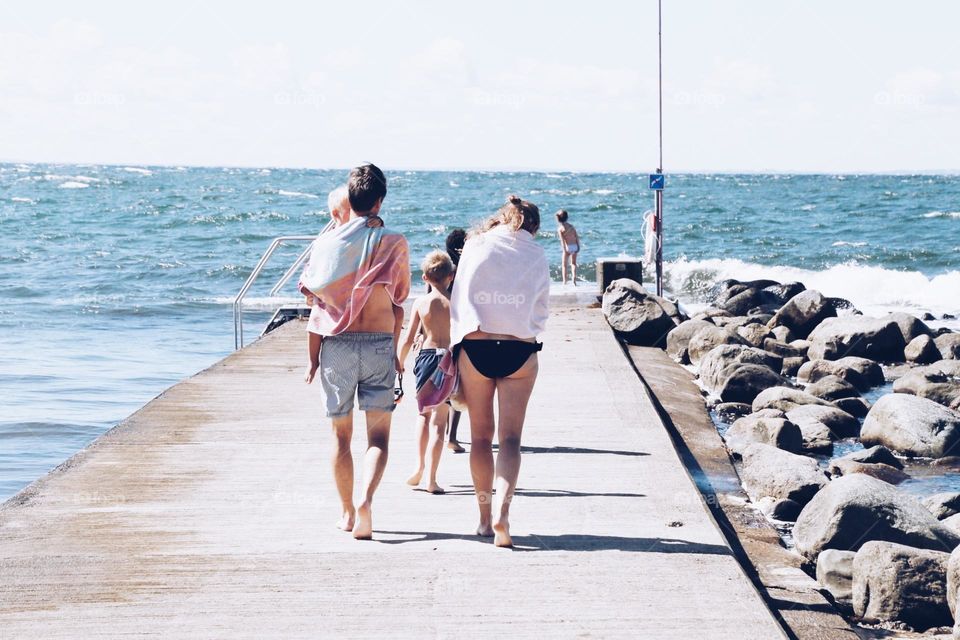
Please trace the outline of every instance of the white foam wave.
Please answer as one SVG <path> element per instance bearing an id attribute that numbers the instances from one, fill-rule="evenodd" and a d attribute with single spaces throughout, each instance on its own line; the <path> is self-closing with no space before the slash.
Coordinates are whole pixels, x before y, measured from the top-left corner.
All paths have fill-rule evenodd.
<path id="1" fill-rule="evenodd" d="M 848 299 L 865 314 L 878 315 L 897 310 L 919 313 L 926 311 L 936 314 L 960 314 L 960 271 L 951 271 L 931 277 L 917 271 L 898 271 L 875 266 L 866 266 L 852 262 L 836 265 L 820 271 L 816 271 L 784 266 L 767 266 L 731 259 L 689 260 L 682 259 L 664 264 L 670 289 L 683 300 L 702 302 L 713 285 L 720 280 L 731 278 L 748 280 L 768 278 L 782 282 L 798 281 L 829 296 Z"/>
<path id="2" fill-rule="evenodd" d="M 814 204 L 805 204 L 800 207 L 800 210 L 805 211 L 811 211 L 815 209 L 816 209 L 816 205 Z"/>
<path id="3" fill-rule="evenodd" d="M 614 193 L 614 190 L 610 189 L 595 189 L 594 188 L 593 193 L 597 195 L 609 195 Z"/>
<path id="4" fill-rule="evenodd" d="M 290 197 L 302 197 L 314 199 L 317 199 L 319 196 L 312 194 L 295 191 L 279 190 L 277 192 L 278 195 Z"/>
<path id="5" fill-rule="evenodd" d="M 16 196 L 9 199 L 13 202 L 25 203 L 30 204 L 36 204 L 37 201 L 30 198 L 24 197 L 16 197 Z"/>
<path id="6" fill-rule="evenodd" d="M 922 215 L 925 218 L 939 218 L 943 217 L 948 218 L 960 218 L 960 211 L 932 211 Z"/>
<path id="7" fill-rule="evenodd" d="M 76 189 L 85 188 L 89 187 L 89 184 L 83 182 L 73 181 L 68 181 L 59 185 L 59 188 L 66 189 Z"/>
<path id="8" fill-rule="evenodd" d="M 843 241 L 839 241 L 832 243 L 832 246 L 837 247 L 847 246 L 854 247 L 860 247 L 867 246 L 868 242 L 859 241 L 855 242 Z"/>
<path id="9" fill-rule="evenodd" d="M 246 297 L 243 301 L 243 306 L 244 310 L 263 310 L 272 311 L 282 305 L 287 305 L 300 304 L 304 302 L 304 297 L 274 296 L 263 296 L 261 297 Z M 234 296 L 219 296 L 212 298 L 206 298 L 198 300 L 200 302 L 211 302 L 215 304 L 233 304 L 234 300 Z"/>
<path id="10" fill-rule="evenodd" d="M 140 174 L 147 176 L 153 175 L 153 172 L 147 169 L 136 167 L 123 167 L 122 170 L 127 172 Z"/>

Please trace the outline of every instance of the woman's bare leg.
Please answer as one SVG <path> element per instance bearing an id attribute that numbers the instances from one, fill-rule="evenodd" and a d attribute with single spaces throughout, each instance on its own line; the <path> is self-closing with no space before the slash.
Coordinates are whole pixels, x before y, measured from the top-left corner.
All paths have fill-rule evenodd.
<path id="1" fill-rule="evenodd" d="M 430 414 L 429 437 L 429 442 L 426 448 L 427 456 L 426 465 L 429 469 L 429 477 L 427 491 L 436 494 L 441 494 L 445 492 L 437 482 L 436 476 L 440 459 L 444 446 L 444 440 L 447 423 L 448 413 L 448 406 L 444 404 L 435 408 Z"/>
<path id="2" fill-rule="evenodd" d="M 420 415 L 417 420 L 418 456 L 417 466 L 414 473 L 407 479 L 407 484 L 415 487 L 420 484 L 425 467 L 425 457 L 428 441 L 428 426 L 429 416 L 425 415 Z"/>
<path id="3" fill-rule="evenodd" d="M 461 388 L 469 411 L 471 430 L 470 467 L 478 503 L 480 518 L 477 534 L 483 536 L 493 536 L 491 509 L 494 469 L 494 460 L 492 450 L 492 441 L 495 429 L 493 406 L 493 398 L 496 387 L 495 381 L 484 376 L 477 371 L 465 353 L 461 352 L 458 361 Z"/>
<path id="4" fill-rule="evenodd" d="M 521 369 L 510 376 L 496 381 L 499 416 L 497 431 L 499 448 L 496 462 L 495 495 L 492 527 L 495 533 L 495 545 L 507 547 L 513 546 L 509 531 L 509 510 L 516 487 L 521 461 L 521 437 L 527 406 L 538 374 L 538 358 L 534 353 Z"/>

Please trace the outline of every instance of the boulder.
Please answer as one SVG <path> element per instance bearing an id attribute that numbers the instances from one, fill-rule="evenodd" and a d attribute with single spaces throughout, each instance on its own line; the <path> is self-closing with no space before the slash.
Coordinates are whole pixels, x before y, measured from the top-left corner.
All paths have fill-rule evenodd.
<path id="1" fill-rule="evenodd" d="M 774 408 L 786 412 L 803 405 L 812 404 L 826 406 L 832 406 L 828 402 L 802 391 L 784 386 L 779 386 L 767 389 L 759 394 L 754 400 L 752 404 L 754 412 L 767 408 Z"/>
<path id="2" fill-rule="evenodd" d="M 797 337 L 806 338 L 824 319 L 837 316 L 836 310 L 820 292 L 813 290 L 807 290 L 801 292 L 789 299 L 771 319 L 768 324 L 771 328 L 778 326 L 787 326 Z"/>
<path id="3" fill-rule="evenodd" d="M 717 346 L 726 344 L 731 345 L 743 345 L 750 346 L 739 336 L 733 330 L 721 327 L 714 327 L 712 328 L 703 328 L 695 333 L 689 340 L 687 349 L 690 362 L 695 365 L 699 365 L 702 358 L 710 351 Z"/>
<path id="4" fill-rule="evenodd" d="M 803 283 L 797 282 L 791 282 L 791 283 L 771 285 L 763 288 L 761 291 L 770 296 L 781 305 L 785 303 L 798 294 L 805 290 Z"/>
<path id="5" fill-rule="evenodd" d="M 852 315 L 862 315 L 862 313 L 854 306 L 852 302 L 844 298 L 836 297 L 828 297 L 827 300 L 834 308 L 837 312 L 837 316 Z"/>
<path id="6" fill-rule="evenodd" d="M 752 409 L 751 405 L 746 403 L 718 403 L 713 409 L 716 415 L 722 420 L 726 422 L 732 422 L 751 413 Z"/>
<path id="7" fill-rule="evenodd" d="M 881 445 L 877 445 L 872 447 L 849 453 L 837 459 L 848 460 L 868 464 L 884 464 L 902 470 L 905 466 L 895 454 L 885 447 Z"/>
<path id="8" fill-rule="evenodd" d="M 933 335 L 930 329 L 924 322 L 912 315 L 904 312 L 892 312 L 886 317 L 896 322 L 901 332 L 905 344 L 910 342 L 917 337 L 922 335 L 929 336 Z"/>
<path id="9" fill-rule="evenodd" d="M 955 514 L 942 519 L 941 521 L 944 525 L 948 527 L 954 531 L 960 534 L 960 514 Z"/>
<path id="10" fill-rule="evenodd" d="M 671 330 L 667 333 L 666 351 L 668 355 L 676 361 L 682 364 L 689 363 L 689 358 L 687 350 L 689 342 L 695 333 L 704 328 L 717 328 L 714 324 L 705 320 L 692 319 L 682 323 Z"/>
<path id="11" fill-rule="evenodd" d="M 956 360 L 960 359 L 960 333 L 954 333 L 944 333 L 936 337 L 934 341 L 943 359 L 949 359 Z"/>
<path id="12" fill-rule="evenodd" d="M 921 502 L 924 506 L 928 508 L 935 517 L 939 520 L 943 520 L 954 515 L 960 514 L 960 492 L 942 492 L 923 498 Z"/>
<path id="13" fill-rule="evenodd" d="M 948 607 L 952 615 L 956 618 L 957 608 L 958 588 L 960 588 L 960 546 L 951 552 L 946 571 L 946 598 Z M 956 638 L 960 629 L 960 623 L 954 627 L 953 636 Z"/>
<path id="14" fill-rule="evenodd" d="M 801 354 L 805 359 L 809 351 L 810 343 L 808 340 L 801 339 L 797 339 L 789 342 L 788 345 Z"/>
<path id="15" fill-rule="evenodd" d="M 749 344 L 754 347 L 762 348 L 765 340 L 773 336 L 766 325 L 757 323 L 749 323 L 738 327 L 734 331 Z"/>
<path id="16" fill-rule="evenodd" d="M 803 507 L 794 500 L 786 499 L 777 499 L 766 495 L 757 502 L 757 508 L 765 515 L 769 518 L 786 522 L 794 522 L 801 509 Z"/>
<path id="17" fill-rule="evenodd" d="M 720 288 L 718 292 L 711 301 L 711 305 L 718 308 L 722 308 L 731 299 L 750 288 L 749 286 L 734 280 L 731 280 L 720 283 Z M 730 314 L 734 316 L 739 314 Z"/>
<path id="18" fill-rule="evenodd" d="M 679 323 L 670 314 L 676 312 L 676 305 L 648 291 L 638 283 L 630 279 L 624 278 L 612 281 L 603 294 L 602 303 L 602 310 L 609 324 L 619 339 L 633 345 L 660 347 L 665 347 L 667 334 Z"/>
<path id="19" fill-rule="evenodd" d="M 826 549 L 817 556 L 816 563 L 816 579 L 819 584 L 828 591 L 836 601 L 848 602 L 852 596 L 853 562 L 856 553 L 852 551 L 845 551 L 833 549 Z"/>
<path id="20" fill-rule="evenodd" d="M 942 551 L 915 548 L 891 542 L 872 541 L 864 544 L 853 559 L 853 578 L 852 601 L 855 615 L 868 622 L 882 622 L 901 621 L 919 630 L 953 623 L 947 600 L 947 573 L 950 554 Z"/>
<path id="21" fill-rule="evenodd" d="M 795 335 L 788 327 L 782 326 L 775 326 L 770 330 L 772 335 L 778 340 L 785 343 L 790 343 L 796 339 Z"/>
<path id="22" fill-rule="evenodd" d="M 940 359 L 940 352 L 933 338 L 929 335 L 919 335 L 908 343 L 904 349 L 904 357 L 907 362 L 919 364 L 928 364 L 936 361 Z"/>
<path id="23" fill-rule="evenodd" d="M 807 360 L 803 357 L 788 357 L 783 359 L 783 363 L 781 367 L 781 375 L 786 376 L 796 376 L 800 368 Z"/>
<path id="24" fill-rule="evenodd" d="M 841 398 L 852 397 L 859 397 L 859 392 L 853 385 L 838 376 L 830 375 L 824 377 L 813 383 L 806 386 L 805 391 L 815 396 L 828 401 L 834 401 Z"/>
<path id="25" fill-rule="evenodd" d="M 856 473 L 861 473 L 878 479 L 893 485 L 897 485 L 910 478 L 908 474 L 896 467 L 882 463 L 864 463 L 840 457 L 834 460 L 828 465 L 827 471 L 832 478 L 844 476 Z"/>
<path id="26" fill-rule="evenodd" d="M 725 439 L 729 449 L 740 456 L 751 443 L 763 443 L 793 453 L 800 453 L 802 442 L 801 432 L 797 425 L 783 417 L 782 412 L 778 416 L 764 415 L 764 412 L 743 417 L 735 421 L 725 434 Z"/>
<path id="27" fill-rule="evenodd" d="M 778 371 L 781 363 L 777 357 L 762 350 L 743 344 L 722 344 L 712 349 L 700 358 L 699 365 L 699 373 L 701 384 L 712 393 L 718 394 L 725 381 L 726 368 L 734 364 L 748 364 L 763 365 L 774 371 Z"/>
<path id="28" fill-rule="evenodd" d="M 801 448 L 804 453 L 815 454 L 830 454 L 833 448 L 833 435 L 828 427 L 823 423 L 815 419 L 805 417 L 798 420 L 796 424 L 801 432 L 802 442 Z"/>
<path id="29" fill-rule="evenodd" d="M 804 421 L 814 421 L 823 423 L 832 434 L 833 439 L 840 439 L 859 435 L 860 429 L 860 423 L 855 417 L 833 406 L 828 406 L 807 404 L 795 407 L 786 412 L 786 418 L 798 423 Z"/>
<path id="30" fill-rule="evenodd" d="M 692 316 L 691 319 L 696 320 L 701 320 L 712 321 L 716 318 L 722 318 L 731 316 L 731 314 L 725 310 L 714 307 L 709 307 L 702 310 Z"/>
<path id="31" fill-rule="evenodd" d="M 953 376 L 943 372 L 937 365 L 915 369 L 895 381 L 893 387 L 895 393 L 904 393 L 928 399 L 948 407 L 956 407 L 960 401 L 960 376 Z M 942 361 L 946 362 L 956 362 L 960 365 L 960 361 Z"/>
<path id="32" fill-rule="evenodd" d="M 864 420 L 860 436 L 862 443 L 867 446 L 881 444 L 902 455 L 939 458 L 960 453 L 960 413 L 952 410 L 927 399 L 905 394 L 893 393 L 881 397 L 874 405 Z"/>
<path id="33" fill-rule="evenodd" d="M 852 398 L 841 398 L 832 402 L 839 408 L 845 412 L 858 418 L 862 418 L 867 415 L 871 407 L 868 401 L 861 397 L 854 397 Z"/>
<path id="34" fill-rule="evenodd" d="M 722 370 L 720 376 L 723 381 L 718 393 L 723 402 L 735 402 L 750 403 L 763 391 L 771 387 L 791 385 L 789 381 L 765 365 L 735 363 L 728 366 Z"/>
<path id="35" fill-rule="evenodd" d="M 816 359 L 836 360 L 843 357 L 853 356 L 862 357 L 877 361 L 894 362 L 902 361 L 905 344 L 899 326 L 893 320 L 873 318 L 864 316 L 847 316 L 826 319 L 807 336 L 811 344 L 808 355 L 811 360 Z"/>
<path id="36" fill-rule="evenodd" d="M 784 343 L 772 338 L 768 338 L 763 341 L 763 349 L 782 358 L 791 357 L 805 357 L 805 352 L 788 344 Z"/>
<path id="37" fill-rule="evenodd" d="M 885 382 L 883 371 L 879 364 L 869 359 L 856 357 L 846 357 L 834 361 L 819 359 L 811 360 L 802 366 L 798 372 L 798 380 L 802 383 L 813 383 L 828 375 L 834 375 L 843 379 L 851 384 L 862 392 Z"/>
<path id="38" fill-rule="evenodd" d="M 855 551 L 870 540 L 881 540 L 937 550 L 952 550 L 960 541 L 960 536 L 940 523 L 917 499 L 885 482 L 863 474 L 857 473 L 836 478 L 814 496 L 801 512 L 793 531 L 797 551 L 809 559 L 815 558 L 822 550 L 830 548 Z"/>
<path id="39" fill-rule="evenodd" d="M 760 304 L 759 290 L 754 288 L 748 288 L 730 297 L 724 302 L 719 304 L 720 307 L 726 310 L 735 316 L 746 315 L 750 309 Z"/>
<path id="40" fill-rule="evenodd" d="M 806 503 L 827 484 L 828 480 L 814 459 L 790 453 L 766 444 L 755 443 L 750 445 L 744 450 L 741 471 L 741 478 L 745 491 L 755 501 L 765 496 L 781 499 L 790 499 L 802 505 Z"/>

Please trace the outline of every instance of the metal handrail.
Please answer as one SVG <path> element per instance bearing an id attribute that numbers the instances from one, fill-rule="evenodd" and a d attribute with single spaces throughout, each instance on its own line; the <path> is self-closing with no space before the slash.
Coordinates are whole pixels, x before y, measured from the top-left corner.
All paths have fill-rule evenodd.
<path id="1" fill-rule="evenodd" d="M 243 348 L 243 300 L 251 287 L 258 277 L 277 248 L 287 242 L 293 242 L 312 241 L 316 239 L 315 235 L 299 235 L 295 236 L 282 236 L 274 238 L 241 288 L 233 302 L 235 349 Z M 278 283 L 271 291 L 271 296 L 275 294 L 290 278 L 309 253 L 310 245 L 300 255 L 294 265 L 290 267 Z M 324 230 L 325 231 L 332 225 L 332 221 Z"/>

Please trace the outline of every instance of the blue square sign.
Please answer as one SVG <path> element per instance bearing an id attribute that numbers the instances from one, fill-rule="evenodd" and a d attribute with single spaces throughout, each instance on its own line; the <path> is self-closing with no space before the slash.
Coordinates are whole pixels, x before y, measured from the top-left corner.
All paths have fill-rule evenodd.
<path id="1" fill-rule="evenodd" d="M 649 188 L 656 190 L 664 190 L 665 179 L 664 174 L 649 174 Z"/>

